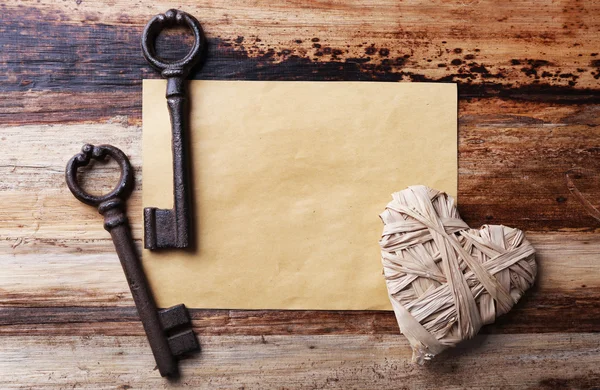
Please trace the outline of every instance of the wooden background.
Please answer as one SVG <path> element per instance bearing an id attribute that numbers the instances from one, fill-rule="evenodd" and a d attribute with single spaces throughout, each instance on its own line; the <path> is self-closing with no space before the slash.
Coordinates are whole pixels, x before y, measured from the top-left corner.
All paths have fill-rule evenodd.
<path id="1" fill-rule="evenodd" d="M 201 388 L 530 388 L 600 389 L 600 217 L 594 208 L 600 206 L 600 3 L 591 0 L 487 1 L 481 0 L 267 1 L 248 0 L 146 1 L 39 0 L 4 2 L 0 6 L 0 140 L 0 388 L 157 388 L 190 385 Z M 129 154 L 137 170 L 137 186 L 129 207 L 136 240 L 141 247 L 141 79 L 158 77 L 143 60 L 138 42 L 144 25 L 154 15 L 173 7 L 181 8 L 200 19 L 210 43 L 208 60 L 194 78 L 284 80 L 360 80 L 457 82 L 459 86 L 459 193 L 461 214 L 473 227 L 488 222 L 523 228 L 539 252 L 539 279 L 537 285 L 512 311 L 473 340 L 424 367 L 411 366 L 409 344 L 400 336 L 392 312 L 283 312 L 219 310 L 192 310 L 194 325 L 204 351 L 181 364 L 182 379 L 170 383 L 158 375 L 109 236 L 103 229 L 100 215 L 74 199 L 64 184 L 64 164 L 85 142 L 114 144 Z M 182 40 L 180 33 L 161 38 L 159 52 Z M 95 171 L 107 186 L 116 173 L 111 166 Z M 580 195 L 568 191 L 567 175 Z"/>

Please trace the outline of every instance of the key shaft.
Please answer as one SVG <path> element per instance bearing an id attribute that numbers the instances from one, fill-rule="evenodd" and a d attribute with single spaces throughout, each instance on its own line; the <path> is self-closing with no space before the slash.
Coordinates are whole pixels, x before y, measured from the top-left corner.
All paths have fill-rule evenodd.
<path id="1" fill-rule="evenodd" d="M 144 244 L 147 249 L 172 248 L 186 248 L 190 245 L 191 227 L 191 209 L 189 159 L 187 146 L 189 143 L 187 129 L 186 101 L 185 80 L 183 76 L 179 75 L 167 77 L 167 90 L 166 95 L 171 124 L 172 140 L 173 172 L 173 194 L 174 198 L 173 209 L 160 209 L 153 207 L 145 207 L 144 212 Z"/>
<path id="2" fill-rule="evenodd" d="M 190 175 L 188 118 L 186 104 L 185 80 L 190 72 L 201 60 L 206 48 L 206 40 L 200 24 L 196 18 L 180 10 L 171 9 L 164 13 L 156 16 L 150 20 L 143 31 L 141 43 L 142 53 L 151 66 L 161 72 L 162 77 L 167 79 L 166 97 L 171 122 L 173 169 L 173 191 L 174 201 L 172 209 L 159 209 L 155 207 L 145 207 L 144 212 L 144 247 L 151 250 L 165 248 L 187 248 L 192 246 L 192 210 L 191 203 Z M 156 54 L 155 41 L 162 30 L 174 26 L 187 26 L 194 36 L 194 42 L 188 54 L 181 59 L 173 61 L 164 60 Z"/>
<path id="3" fill-rule="evenodd" d="M 178 370 L 176 360 L 172 353 L 167 339 L 162 328 L 159 313 L 141 264 L 139 260 L 126 216 L 123 211 L 122 201 L 116 199 L 102 203 L 99 208 L 99 212 L 104 216 L 104 227 L 110 234 L 124 272 L 137 309 L 159 370 L 161 376 L 174 376 Z"/>
<path id="4" fill-rule="evenodd" d="M 162 310 L 158 310 L 138 255 L 125 211 L 125 202 L 133 184 L 133 171 L 129 161 L 122 151 L 110 145 L 93 146 L 88 144 L 83 147 L 81 153 L 77 154 L 68 162 L 65 175 L 68 187 L 77 199 L 89 205 L 95 206 L 104 217 L 104 228 L 110 233 L 135 303 L 159 370 L 161 376 L 174 376 L 178 374 L 177 357 L 199 349 L 199 344 L 191 328 L 191 321 L 185 306 L 181 304 Z M 77 178 L 78 168 L 88 165 L 91 160 L 104 160 L 107 156 L 112 157 L 121 167 L 121 177 L 116 187 L 109 194 L 98 196 L 89 194 L 80 187 Z"/>

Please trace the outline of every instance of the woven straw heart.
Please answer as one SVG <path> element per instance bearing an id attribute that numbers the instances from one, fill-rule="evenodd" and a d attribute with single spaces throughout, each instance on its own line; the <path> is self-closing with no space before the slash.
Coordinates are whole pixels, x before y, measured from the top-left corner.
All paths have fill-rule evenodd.
<path id="1" fill-rule="evenodd" d="M 389 295 L 401 331 L 408 339 L 413 349 L 413 360 L 421 364 L 451 346 L 476 335 L 483 325 L 493 323 L 497 317 L 508 312 L 535 280 L 537 270 L 534 249 L 520 230 L 498 225 L 485 225 L 478 230 L 472 229 L 460 218 L 452 197 L 424 186 L 413 186 L 392 195 L 393 199 L 380 216 L 385 225 L 380 243 L 385 277 Z"/>

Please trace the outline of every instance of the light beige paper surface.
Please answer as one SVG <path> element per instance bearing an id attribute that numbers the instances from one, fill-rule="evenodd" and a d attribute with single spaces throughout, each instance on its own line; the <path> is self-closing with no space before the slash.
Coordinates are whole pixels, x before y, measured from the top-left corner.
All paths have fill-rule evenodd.
<path id="1" fill-rule="evenodd" d="M 383 277 L 378 243 L 383 226 L 378 216 L 384 209 L 392 193 L 414 184 L 421 184 L 457 195 L 457 93 L 455 84 L 352 82 L 293 82 L 193 81 L 189 84 L 191 105 L 191 132 L 197 249 L 195 253 L 173 250 L 158 252 L 143 251 L 143 263 L 159 305 L 163 307 L 180 303 L 199 308 L 280 309 L 327 309 L 332 310 L 391 309 Z M 143 206 L 172 208 L 172 163 L 169 119 L 165 98 L 165 82 L 161 80 L 143 80 Z"/>

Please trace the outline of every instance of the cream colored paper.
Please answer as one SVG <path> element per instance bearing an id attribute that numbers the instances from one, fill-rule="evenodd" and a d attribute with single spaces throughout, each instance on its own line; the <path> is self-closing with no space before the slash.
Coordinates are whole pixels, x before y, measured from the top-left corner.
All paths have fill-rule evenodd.
<path id="1" fill-rule="evenodd" d="M 182 303 L 196 308 L 391 310 L 382 273 L 379 245 L 383 225 L 378 216 L 385 208 L 391 194 L 410 185 L 421 184 L 457 195 L 457 93 L 455 84 L 351 82 L 192 81 L 189 85 L 191 105 L 191 135 L 197 250 L 193 253 L 177 250 L 157 252 L 143 251 L 143 263 L 160 307 Z M 161 80 L 143 80 L 143 206 L 172 207 L 172 163 L 169 119 L 165 98 L 165 82 Z"/>

